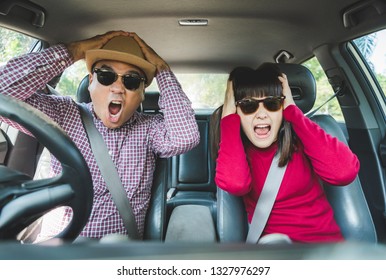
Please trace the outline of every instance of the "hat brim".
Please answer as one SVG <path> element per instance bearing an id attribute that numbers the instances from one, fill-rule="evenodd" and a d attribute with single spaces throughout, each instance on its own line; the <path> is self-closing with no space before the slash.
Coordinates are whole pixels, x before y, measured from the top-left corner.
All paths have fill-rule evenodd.
<path id="1" fill-rule="evenodd" d="M 87 69 L 91 74 L 91 69 L 95 62 L 102 60 L 111 60 L 118 61 L 130 64 L 135 66 L 139 68 L 143 71 L 146 76 L 147 81 L 146 82 L 147 85 L 150 85 L 154 77 L 156 69 L 154 65 L 147 61 L 134 55 L 129 54 L 116 51 L 99 49 L 91 50 L 86 52 L 85 58 L 86 62 Z"/>

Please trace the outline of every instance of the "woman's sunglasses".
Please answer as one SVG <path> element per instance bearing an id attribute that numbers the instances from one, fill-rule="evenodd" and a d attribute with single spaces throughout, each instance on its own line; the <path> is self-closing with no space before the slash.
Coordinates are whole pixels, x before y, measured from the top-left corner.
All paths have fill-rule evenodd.
<path id="1" fill-rule="evenodd" d="M 93 72 L 96 73 L 98 82 L 104 86 L 108 86 L 112 84 L 117 80 L 119 75 L 122 79 L 122 83 L 124 84 L 125 88 L 132 91 L 138 89 L 142 81 L 146 81 L 146 79 L 136 74 L 123 74 L 125 75 L 115 73 L 113 70 L 102 68 L 94 68 Z"/>
<path id="2" fill-rule="evenodd" d="M 262 102 L 265 108 L 269 111 L 274 112 L 279 110 L 282 106 L 285 96 L 280 96 L 282 97 L 268 97 L 264 99 L 258 100 L 259 99 L 245 98 L 241 100 L 237 101 L 236 101 L 235 105 L 240 107 L 241 111 L 245 114 L 250 114 L 255 113 L 259 106 L 260 101 L 261 102 Z"/>

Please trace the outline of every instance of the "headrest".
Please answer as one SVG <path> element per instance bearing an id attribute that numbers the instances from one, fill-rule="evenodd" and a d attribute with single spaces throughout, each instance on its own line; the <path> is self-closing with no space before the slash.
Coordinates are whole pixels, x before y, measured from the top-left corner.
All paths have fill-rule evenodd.
<path id="1" fill-rule="evenodd" d="M 304 114 L 310 111 L 314 105 L 316 97 L 316 84 L 314 76 L 308 68 L 304 66 L 299 64 L 295 64 L 279 63 L 278 65 L 280 69 L 287 77 L 295 103 L 301 109 Z"/>
<path id="2" fill-rule="evenodd" d="M 79 103 L 87 103 L 91 102 L 90 94 L 88 90 L 89 82 L 89 78 L 87 74 L 81 81 L 78 87 L 77 91 L 76 98 Z"/>
<path id="3" fill-rule="evenodd" d="M 152 114 L 161 112 L 160 111 L 158 104 L 159 96 L 159 92 L 155 91 L 145 91 L 145 98 L 141 105 L 139 107 L 137 111 Z M 77 90 L 76 98 L 78 103 L 87 103 L 91 102 L 90 94 L 88 90 L 89 83 L 89 79 L 87 74 L 81 81 Z"/>
<path id="4" fill-rule="evenodd" d="M 158 104 L 160 93 L 156 91 L 145 91 L 145 98 L 143 102 L 142 103 L 142 112 L 145 113 L 152 114 L 161 112 Z"/>

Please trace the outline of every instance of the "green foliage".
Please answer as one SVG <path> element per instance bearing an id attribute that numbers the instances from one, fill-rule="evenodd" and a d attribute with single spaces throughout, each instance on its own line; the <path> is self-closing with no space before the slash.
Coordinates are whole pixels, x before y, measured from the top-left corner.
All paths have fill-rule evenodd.
<path id="1" fill-rule="evenodd" d="M 386 54 L 384 48 L 382 52 L 382 47 L 377 45 L 383 40 L 381 39 L 386 37 L 385 35 L 386 29 L 378 32 L 367 35 L 352 41 L 356 45 L 363 57 L 366 61 L 371 71 L 373 71 L 378 82 L 384 94 L 386 94 L 386 67 L 383 65 L 378 73 L 373 65 L 378 61 L 374 60 L 378 58 L 371 59 L 374 52 L 381 50 L 381 55 L 382 53 L 385 60 Z"/>
<path id="2" fill-rule="evenodd" d="M 216 108 L 223 104 L 227 78 L 228 78 L 228 74 L 199 73 L 193 74 L 189 74 L 175 73 L 184 91 L 192 102 L 193 108 L 197 109 L 212 108 Z M 147 89 L 147 91 L 156 91 L 158 90 L 156 82 L 153 82 Z"/>
<path id="3" fill-rule="evenodd" d="M 76 93 L 81 80 L 82 80 L 85 75 L 87 75 L 87 70 L 85 64 L 86 63 L 82 60 L 75 63 L 64 71 L 60 80 L 56 87 L 56 90 L 63 95 L 71 96 L 74 100 L 75 99 Z"/>
<path id="4" fill-rule="evenodd" d="M 361 37 L 353 41 L 357 46 L 360 51 L 365 59 L 366 59 L 368 63 L 370 68 L 374 71 L 374 66 L 369 59 L 373 53 L 377 43 L 377 33 L 373 33 L 366 36 Z"/>
<path id="5" fill-rule="evenodd" d="M 183 88 L 192 102 L 194 108 L 215 108 L 223 104 L 225 91 L 226 86 L 227 74 L 211 74 L 187 74 L 178 76 L 180 82 L 183 86 Z"/>
<path id="6" fill-rule="evenodd" d="M 382 89 L 384 94 L 386 94 L 386 75 L 382 74 L 378 73 L 380 74 L 377 74 L 376 76 L 381 88 Z"/>
<path id="7" fill-rule="evenodd" d="M 37 40 L 23 34 L 7 29 L 0 27 L 0 54 L 1 52 L 0 64 L 2 64 L 14 57 L 24 54 L 28 52 Z"/>
<path id="8" fill-rule="evenodd" d="M 321 105 L 329 98 L 334 94 L 332 87 L 331 87 L 325 74 L 316 57 L 315 57 L 302 64 L 310 70 L 315 78 L 316 82 L 317 93 L 317 97 L 313 110 Z M 319 111 L 319 113 L 332 115 L 334 118 L 340 121 L 344 121 L 343 115 L 337 99 L 335 98 L 324 105 Z"/>

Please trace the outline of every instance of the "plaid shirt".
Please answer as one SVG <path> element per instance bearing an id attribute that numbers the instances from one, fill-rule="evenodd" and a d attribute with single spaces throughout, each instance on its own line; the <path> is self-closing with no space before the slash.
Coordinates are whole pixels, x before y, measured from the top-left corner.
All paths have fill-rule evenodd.
<path id="1" fill-rule="evenodd" d="M 136 112 L 122 127 L 115 129 L 110 129 L 104 126 L 102 122 L 94 116 L 94 122 L 98 130 L 102 135 L 107 146 L 111 157 L 115 164 L 134 211 L 140 235 L 143 235 L 145 217 L 149 204 L 156 157 L 169 157 L 186 152 L 198 144 L 199 140 L 199 133 L 190 101 L 182 90 L 180 85 L 172 72 L 165 71 L 160 73 L 156 77 L 160 91 L 160 98 L 159 105 L 164 115 L 148 115 Z M 73 62 L 66 48 L 62 45 L 58 45 L 37 53 L 32 53 L 9 61 L 0 71 L 0 91 L 22 100 L 30 104 L 46 114 L 60 125 L 75 143 L 85 158 L 91 173 L 94 186 L 94 197 L 93 208 L 89 221 L 83 230 L 81 236 L 97 238 L 113 233 L 128 234 L 113 201 L 98 167 L 85 132 L 77 105 L 70 97 L 49 95 L 45 94 L 42 90 L 50 79 L 59 74 Z M 62 165 L 53 157 L 51 164 L 52 175 L 60 174 Z M 69 219 L 72 211 L 65 211 L 65 220 Z M 13 126 L 25 132 L 18 124 L 12 123 Z M 88 107 L 93 113 L 93 106 L 91 102 Z"/>

